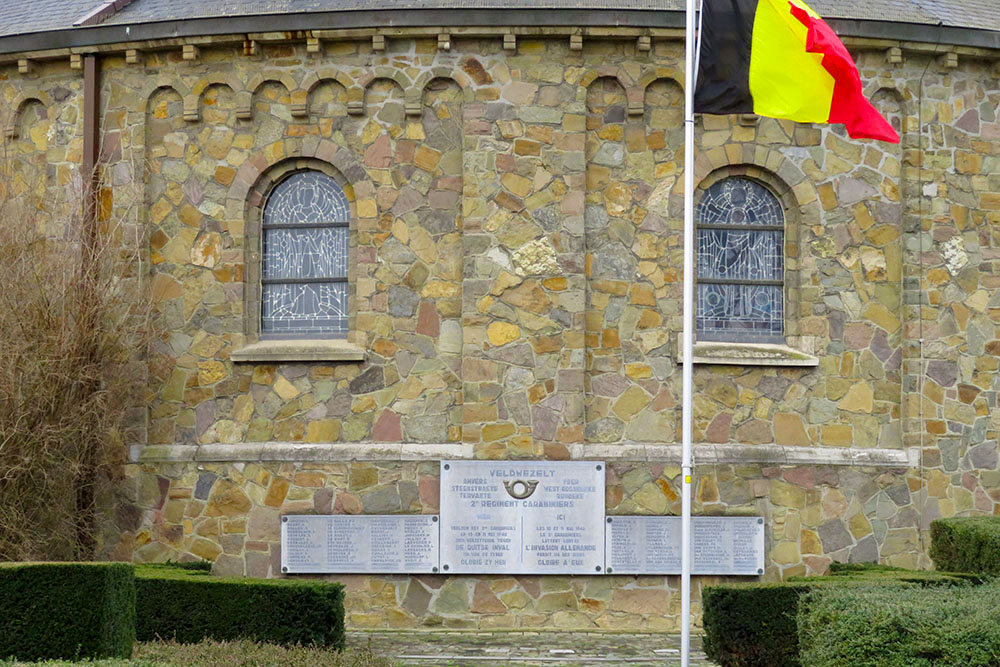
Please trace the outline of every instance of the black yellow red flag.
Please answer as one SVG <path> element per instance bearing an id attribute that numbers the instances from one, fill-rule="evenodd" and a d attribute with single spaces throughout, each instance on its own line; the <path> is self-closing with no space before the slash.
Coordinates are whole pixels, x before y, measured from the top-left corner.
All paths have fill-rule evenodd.
<path id="1" fill-rule="evenodd" d="M 701 43 L 695 105 L 695 112 L 713 114 L 750 113 L 802 122 L 843 123 L 852 138 L 867 138 L 899 143 L 899 135 L 865 97 L 859 73 L 847 49 L 829 26 L 801 0 L 703 0 Z"/>

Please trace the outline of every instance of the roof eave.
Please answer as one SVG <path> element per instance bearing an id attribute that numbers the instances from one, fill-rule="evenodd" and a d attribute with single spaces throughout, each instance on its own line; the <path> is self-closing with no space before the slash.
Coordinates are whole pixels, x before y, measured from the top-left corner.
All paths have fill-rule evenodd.
<path id="1" fill-rule="evenodd" d="M 549 9 L 472 9 L 457 11 L 453 9 L 360 10 L 199 18 L 146 23 L 89 26 L 0 37 L 0 54 L 25 53 L 65 48 L 82 49 L 112 44 L 230 34 L 342 29 L 448 26 L 598 27 L 683 28 L 684 14 L 680 11 L 601 9 L 587 10 Z M 882 39 L 995 49 L 1000 49 L 1000 32 L 970 28 L 849 19 L 830 19 L 829 23 L 842 36 Z"/>

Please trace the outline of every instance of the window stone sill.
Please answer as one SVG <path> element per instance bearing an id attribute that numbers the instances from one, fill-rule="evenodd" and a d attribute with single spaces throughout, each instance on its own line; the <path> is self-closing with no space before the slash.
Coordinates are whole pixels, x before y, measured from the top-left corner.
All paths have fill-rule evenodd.
<path id="1" fill-rule="evenodd" d="M 818 365 L 818 357 L 783 344 L 712 342 L 695 342 L 693 364 L 707 364 L 749 366 L 772 366 L 813 367 Z M 677 360 L 683 362 L 683 351 L 679 338 Z"/>
<path id="2" fill-rule="evenodd" d="M 235 362 L 344 362 L 365 361 L 367 351 L 343 339 L 325 339 L 323 340 L 265 340 L 250 344 L 232 352 L 230 358 Z"/>

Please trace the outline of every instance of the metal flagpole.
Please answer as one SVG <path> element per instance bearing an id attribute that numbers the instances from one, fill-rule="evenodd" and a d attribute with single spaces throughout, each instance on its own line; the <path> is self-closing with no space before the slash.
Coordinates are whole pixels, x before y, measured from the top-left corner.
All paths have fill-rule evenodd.
<path id="1" fill-rule="evenodd" d="M 694 303 L 694 220 L 693 194 L 694 184 L 694 94 L 696 73 L 694 69 L 695 53 L 695 12 L 696 0 L 687 0 L 686 13 L 685 81 L 684 196 L 683 265 L 683 313 L 682 354 L 683 364 L 682 387 L 682 498 L 681 581 L 681 621 L 682 625 L 681 658 L 682 667 L 688 667 L 690 661 L 691 605 L 691 512 L 693 347 Z"/>

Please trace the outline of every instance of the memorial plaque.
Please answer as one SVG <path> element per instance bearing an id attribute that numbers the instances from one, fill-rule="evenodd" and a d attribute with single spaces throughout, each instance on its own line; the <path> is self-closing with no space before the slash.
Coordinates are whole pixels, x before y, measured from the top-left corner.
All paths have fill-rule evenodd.
<path id="1" fill-rule="evenodd" d="M 608 574 L 681 574 L 681 517 L 641 516 L 607 516 L 606 547 L 606 561 Z M 759 517 L 720 517 L 692 516 L 692 573 L 719 575 L 756 575 L 764 573 L 764 530 L 763 519 Z"/>
<path id="2" fill-rule="evenodd" d="M 528 461 L 502 462 L 450 461 L 441 463 L 441 571 L 452 573 L 568 574 L 602 574 L 604 569 L 604 523 L 605 467 L 602 462 L 562 462 Z"/>
<path id="3" fill-rule="evenodd" d="M 281 518 L 282 572 L 289 573 L 432 573 L 438 571 L 439 522 L 437 516 L 425 515 L 288 515 Z"/>

